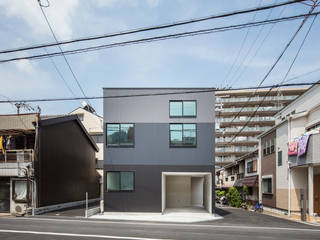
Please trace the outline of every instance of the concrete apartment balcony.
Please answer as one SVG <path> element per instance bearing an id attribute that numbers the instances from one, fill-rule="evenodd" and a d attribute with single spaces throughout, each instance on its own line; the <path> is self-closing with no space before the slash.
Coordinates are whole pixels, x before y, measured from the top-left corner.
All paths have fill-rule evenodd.
<path id="1" fill-rule="evenodd" d="M 262 133 L 270 128 L 271 127 L 265 126 L 261 127 L 245 127 L 241 132 L 240 136 L 256 136 Z M 224 128 L 216 129 L 216 137 L 227 136 L 233 136 L 236 134 L 240 131 L 242 127 L 235 128 L 233 127 L 228 127 Z"/>
<path id="2" fill-rule="evenodd" d="M 243 107 L 245 108 L 239 107 L 230 107 L 230 108 L 223 106 L 222 108 L 217 111 L 216 115 L 225 117 L 228 116 L 233 116 L 237 113 L 239 113 L 239 116 L 249 116 L 253 113 L 257 110 L 257 111 L 255 114 L 257 116 L 272 116 L 280 110 L 284 106 L 275 106 L 277 107 L 269 106 L 265 106 L 259 107 L 258 111 L 255 107 Z"/>
<path id="3" fill-rule="evenodd" d="M 251 120 L 249 116 L 242 116 L 235 119 L 231 117 L 227 118 L 216 118 L 216 122 L 219 123 L 221 128 L 228 127 L 243 125 L 247 123 L 250 119 L 250 122 L 246 125 L 249 126 L 257 126 L 255 125 L 264 126 L 273 126 L 275 122 L 274 117 L 272 116 L 263 116 L 251 118 Z"/>
<path id="4" fill-rule="evenodd" d="M 289 156 L 289 162 L 291 162 L 291 166 L 301 166 L 311 164 L 320 164 L 320 147 L 319 149 L 320 143 L 320 134 L 313 134 L 309 136 L 309 137 L 306 154 L 300 157 L 296 156 Z"/>
<path id="5" fill-rule="evenodd" d="M 223 98 L 217 97 L 216 103 L 222 103 L 224 107 L 231 106 L 242 106 L 255 105 L 259 105 L 262 100 L 264 99 L 265 105 L 270 105 L 270 102 L 278 102 L 285 105 L 295 99 L 297 96 L 293 95 L 295 96 L 271 96 L 265 97 L 267 98 L 257 96 L 253 97 L 249 100 L 249 97 L 235 97 Z"/>
<path id="6" fill-rule="evenodd" d="M 0 152 L 0 176 L 27 176 L 28 172 L 28 169 L 32 164 L 34 160 L 34 150 L 32 149 L 25 149 L 21 150 L 6 150 L 4 154 Z"/>
<path id="7" fill-rule="evenodd" d="M 231 147 L 221 148 L 217 147 L 215 150 L 215 154 L 217 157 L 222 156 L 241 156 L 249 153 L 255 150 L 257 148 L 255 147 Z"/>

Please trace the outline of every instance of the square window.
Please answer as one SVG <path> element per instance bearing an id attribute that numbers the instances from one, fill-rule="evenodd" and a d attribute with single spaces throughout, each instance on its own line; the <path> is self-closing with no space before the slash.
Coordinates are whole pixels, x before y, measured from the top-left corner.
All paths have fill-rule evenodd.
<path id="1" fill-rule="evenodd" d="M 134 191 L 134 172 L 108 172 L 106 173 L 107 177 L 107 191 L 110 192 L 132 191 Z"/>
<path id="2" fill-rule="evenodd" d="M 13 183 L 13 200 L 17 202 L 27 202 L 28 198 L 28 185 L 26 180 L 15 180 Z"/>
<path id="3" fill-rule="evenodd" d="M 196 117 L 196 101 L 194 100 L 184 100 L 186 101 L 178 100 L 174 100 L 169 102 L 169 116 L 172 117 Z"/>
<path id="4" fill-rule="evenodd" d="M 170 124 L 169 137 L 170 142 L 170 146 L 196 146 L 196 124 Z"/>
<path id="5" fill-rule="evenodd" d="M 134 146 L 134 124 L 107 124 L 107 146 Z"/>

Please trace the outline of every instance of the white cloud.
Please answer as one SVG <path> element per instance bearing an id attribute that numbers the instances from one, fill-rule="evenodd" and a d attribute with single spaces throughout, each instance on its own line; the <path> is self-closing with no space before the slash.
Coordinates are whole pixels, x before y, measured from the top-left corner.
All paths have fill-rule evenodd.
<path id="1" fill-rule="evenodd" d="M 24 21 L 28 26 L 31 30 L 35 37 L 47 37 L 51 35 L 50 31 L 47 25 L 36 0 L 20 1 L 22 0 L 0 0 L 0 6 L 7 17 L 20 19 Z M 43 8 L 48 17 L 51 24 L 59 39 L 66 39 L 71 38 L 72 34 L 72 28 L 71 26 L 72 22 L 71 18 L 74 13 L 79 2 L 78 0 L 70 0 L 66 1 L 50 1 L 50 7 L 47 8 Z"/>

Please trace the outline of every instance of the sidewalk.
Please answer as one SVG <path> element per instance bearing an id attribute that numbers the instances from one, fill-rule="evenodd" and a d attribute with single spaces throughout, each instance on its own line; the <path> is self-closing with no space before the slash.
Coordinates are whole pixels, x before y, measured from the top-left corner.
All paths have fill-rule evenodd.
<path id="1" fill-rule="evenodd" d="M 195 223 L 211 221 L 216 220 L 221 220 L 224 218 L 217 214 L 213 215 L 208 213 L 204 211 L 203 212 L 199 211 L 190 211 L 189 209 L 185 211 L 182 209 L 169 209 L 171 210 L 166 210 L 164 214 L 160 213 L 154 213 L 148 212 L 150 213 L 132 212 L 106 212 L 103 214 L 99 214 L 89 217 L 89 219 L 111 220 L 130 221 L 137 221 L 158 222 L 184 223 Z"/>
<path id="2" fill-rule="evenodd" d="M 287 215 L 280 214 L 276 213 L 266 210 L 264 210 L 262 214 L 263 214 L 280 218 L 285 219 L 292 221 L 301 223 L 314 226 L 319 226 L 320 228 L 320 219 L 318 216 L 318 220 L 312 221 L 301 221 L 300 219 L 300 215 L 295 214 L 291 214 L 291 217 L 290 217 Z"/>

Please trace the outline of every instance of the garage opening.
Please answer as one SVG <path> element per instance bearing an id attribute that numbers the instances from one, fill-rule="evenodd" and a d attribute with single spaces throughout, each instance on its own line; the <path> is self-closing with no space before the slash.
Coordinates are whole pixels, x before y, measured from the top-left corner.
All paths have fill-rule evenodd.
<path id="1" fill-rule="evenodd" d="M 199 212 L 205 212 L 212 213 L 212 186 L 211 173 L 192 173 L 170 172 L 162 172 L 162 212 L 169 211 L 176 211 Z"/>

